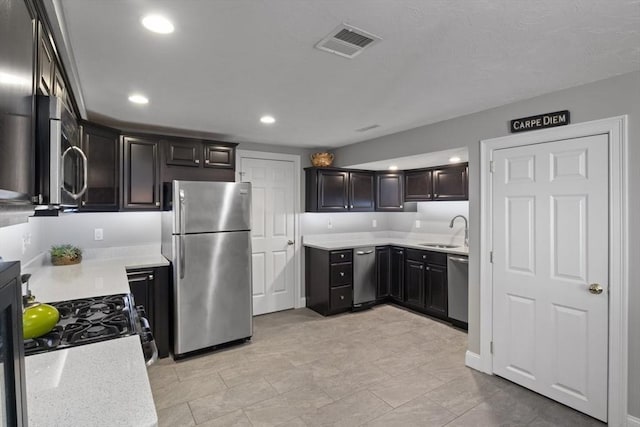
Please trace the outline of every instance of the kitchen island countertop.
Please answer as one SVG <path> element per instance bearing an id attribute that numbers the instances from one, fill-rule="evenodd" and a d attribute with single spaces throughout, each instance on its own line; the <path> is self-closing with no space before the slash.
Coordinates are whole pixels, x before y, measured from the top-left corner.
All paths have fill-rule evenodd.
<path id="1" fill-rule="evenodd" d="M 32 355 L 25 358 L 28 421 L 30 426 L 49 426 L 53 425 L 76 426 L 157 426 L 157 417 L 139 336 L 136 335 Z M 39 261 L 23 271 L 32 274 L 29 287 L 39 302 L 52 302 L 117 294 L 129 294 L 130 290 L 126 272 L 126 268 L 146 268 L 168 266 L 169 262 L 158 253 L 152 252 L 137 255 L 127 254 L 123 250 L 123 257 L 90 257 L 79 264 L 68 266 L 53 266 Z"/>
<path id="2" fill-rule="evenodd" d="M 157 418 L 139 337 L 130 336 L 111 340 L 33 355 L 25 358 L 27 386 L 27 406 L 29 427 L 67 426 L 122 426 L 141 427 L 157 425 Z"/>

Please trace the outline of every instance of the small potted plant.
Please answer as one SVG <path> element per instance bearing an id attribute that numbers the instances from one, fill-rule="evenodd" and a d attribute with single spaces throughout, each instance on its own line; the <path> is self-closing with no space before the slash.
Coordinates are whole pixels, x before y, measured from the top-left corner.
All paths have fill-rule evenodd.
<path id="1" fill-rule="evenodd" d="M 80 248 L 73 246 L 69 244 L 64 244 L 62 245 L 56 245 L 52 246 L 50 251 L 51 257 L 51 263 L 56 266 L 77 264 L 82 261 L 82 251 Z"/>

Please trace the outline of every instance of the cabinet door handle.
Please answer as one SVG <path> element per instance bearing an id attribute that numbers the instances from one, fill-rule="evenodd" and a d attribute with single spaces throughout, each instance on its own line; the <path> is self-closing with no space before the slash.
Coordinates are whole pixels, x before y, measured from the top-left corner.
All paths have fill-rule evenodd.
<path id="1" fill-rule="evenodd" d="M 421 269 L 422 271 L 423 267 L 422 264 L 421 266 L 420 264 L 419 269 Z"/>
<path id="2" fill-rule="evenodd" d="M 154 275 L 149 275 L 148 278 L 149 281 L 153 281 L 154 279 Z"/>
<path id="3" fill-rule="evenodd" d="M 344 209 L 347 209 L 348 207 L 348 205 L 344 205 Z"/>
<path id="4" fill-rule="evenodd" d="M 86 201 L 83 201 L 81 202 L 82 206 L 86 206 Z"/>
<path id="5" fill-rule="evenodd" d="M 436 198 L 438 197 L 438 193 L 434 193 L 433 197 Z"/>
<path id="6" fill-rule="evenodd" d="M 160 206 L 160 202 L 158 201 L 159 202 L 155 202 L 155 206 L 158 207 Z"/>
<path id="7" fill-rule="evenodd" d="M 199 159 L 195 159 L 195 163 L 198 164 L 200 163 L 200 160 Z"/>
<path id="8" fill-rule="evenodd" d="M 344 298 L 344 295 L 341 295 L 340 298 L 342 300 L 344 300 L 345 296 Z"/>
<path id="9" fill-rule="evenodd" d="M 402 204 L 398 207 L 403 208 L 403 205 Z"/>
<path id="10" fill-rule="evenodd" d="M 350 207 L 352 210 L 354 206 L 352 205 L 350 205 Z"/>
<path id="11" fill-rule="evenodd" d="M 422 255 L 422 258 L 425 259 L 426 259 L 426 255 Z"/>
<path id="12" fill-rule="evenodd" d="M 427 271 L 430 271 L 430 267 L 428 265 L 426 268 Z"/>
<path id="13" fill-rule="evenodd" d="M 340 272 L 340 276 L 343 277 L 344 277 L 345 273 L 344 272 Z"/>
<path id="14" fill-rule="evenodd" d="M 206 159 L 208 160 L 205 160 L 205 164 L 210 164 L 210 160 Z"/>
<path id="15" fill-rule="evenodd" d="M 341 254 L 340 257 L 342 259 L 346 256 L 343 254 Z"/>

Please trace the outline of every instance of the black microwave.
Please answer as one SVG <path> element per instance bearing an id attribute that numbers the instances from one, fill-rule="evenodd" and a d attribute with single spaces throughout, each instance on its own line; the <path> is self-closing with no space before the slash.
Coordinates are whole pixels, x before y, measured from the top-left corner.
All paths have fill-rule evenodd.
<path id="1" fill-rule="evenodd" d="M 22 296 L 20 276 L 20 262 L 0 262 L 0 398 L 0 425 L 23 427 L 27 425 L 27 408 L 25 384 L 25 371 L 24 348 L 22 324 Z"/>

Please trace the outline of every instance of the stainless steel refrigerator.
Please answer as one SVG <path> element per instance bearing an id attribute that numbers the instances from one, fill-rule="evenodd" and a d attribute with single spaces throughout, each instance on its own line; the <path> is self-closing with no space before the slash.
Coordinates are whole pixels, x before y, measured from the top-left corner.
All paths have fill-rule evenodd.
<path id="1" fill-rule="evenodd" d="M 175 181 L 165 187 L 165 203 L 169 208 L 162 213 L 162 252 L 173 264 L 173 356 L 178 358 L 192 352 L 235 341 L 249 339 L 252 334 L 252 300 L 250 218 L 251 183 Z"/>

